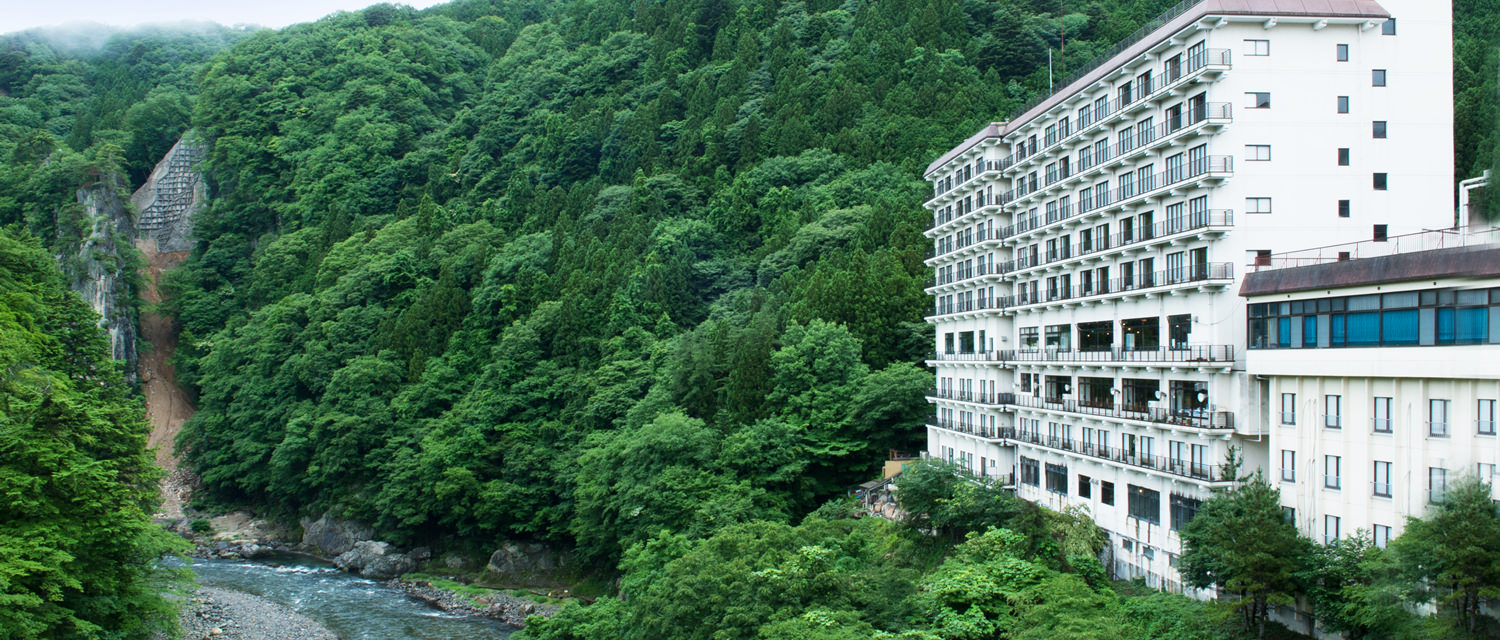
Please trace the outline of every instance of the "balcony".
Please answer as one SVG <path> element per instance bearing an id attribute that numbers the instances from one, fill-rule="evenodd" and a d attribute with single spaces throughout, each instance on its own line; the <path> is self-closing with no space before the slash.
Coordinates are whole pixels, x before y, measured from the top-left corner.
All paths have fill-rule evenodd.
<path id="1" fill-rule="evenodd" d="M 934 388 L 929 388 L 927 394 L 928 399 L 939 399 L 998 407 L 1010 405 L 1014 403 L 1014 393 L 995 393 L 991 394 L 954 392 L 950 390 L 941 390 Z"/>
<path id="2" fill-rule="evenodd" d="M 1233 412 L 1198 409 L 1175 410 L 1139 405 L 1115 405 L 1113 398 L 1090 402 L 1070 400 L 1040 398 L 1022 393 L 1013 397 L 1013 406 L 1083 416 L 1127 420 L 1154 425 L 1167 425 L 1199 429 L 1230 430 L 1234 429 L 1234 416 Z"/>
<path id="3" fill-rule="evenodd" d="M 1002 302 L 1004 298 L 999 296 L 989 297 L 979 296 L 972 301 L 966 300 L 950 304 L 940 304 L 934 306 L 934 314 L 925 318 L 929 323 L 945 317 L 964 313 L 987 312 L 998 312 L 1003 310 Z"/>
<path id="4" fill-rule="evenodd" d="M 1098 459 L 1194 480 L 1210 482 L 1229 482 L 1233 480 L 1224 465 L 1211 465 L 1145 454 L 1138 451 L 1103 446 L 1090 442 L 1077 443 L 1071 440 L 1053 437 L 1046 437 L 1034 432 L 1016 432 L 1011 428 L 1000 429 L 999 439 L 1033 445 L 1081 457 Z"/>
<path id="5" fill-rule="evenodd" d="M 1174 167 L 1148 177 L 1140 182 L 1118 187 L 1100 194 L 1088 189 L 1079 193 L 1089 195 L 1089 200 L 1079 200 L 1076 208 L 1062 210 L 1054 217 L 1049 215 L 1044 222 L 1042 218 L 1025 218 L 1020 222 L 997 230 L 996 235 L 1007 242 L 1018 241 L 1023 236 L 1075 217 L 1116 207 L 1156 194 L 1163 194 L 1173 190 L 1175 186 L 1194 181 L 1205 180 L 1223 180 L 1233 175 L 1233 156 L 1207 156 L 1195 161 L 1189 162 L 1183 167 Z"/>
<path id="6" fill-rule="evenodd" d="M 1097 282 L 1041 291 L 1034 298 L 1028 294 L 999 297 L 995 303 L 999 308 L 1010 309 L 1041 306 L 1063 306 L 1100 300 L 1106 297 L 1127 297 L 1131 295 L 1149 295 L 1189 286 L 1198 288 L 1225 287 L 1233 284 L 1233 263 L 1207 263 L 1179 269 L 1117 278 L 1104 282 Z"/>
<path id="7" fill-rule="evenodd" d="M 1066 262 L 1079 262 L 1090 259 L 1101 259 L 1107 256 L 1156 244 L 1171 244 L 1195 236 L 1217 235 L 1226 232 L 1234 223 L 1233 210 L 1208 210 L 1186 215 L 1179 219 L 1164 221 L 1148 227 L 1127 232 L 1121 231 L 1099 240 L 1086 236 L 1087 240 L 1045 255 L 1034 262 L 1025 258 L 1002 263 L 989 268 L 993 271 L 1003 274 L 1047 267 L 1049 271 Z"/>
<path id="8" fill-rule="evenodd" d="M 1189 346 L 1124 349 L 1120 348 L 1097 350 L 1000 350 L 984 352 L 944 354 L 935 352 L 930 360 L 938 362 L 977 362 L 1002 364 L 1013 363 L 1043 363 L 1140 366 L 1205 366 L 1224 367 L 1231 366 L 1235 360 L 1234 345 L 1195 345 Z"/>
<path id="9" fill-rule="evenodd" d="M 1005 172 L 1020 168 L 1024 161 L 1059 144 L 1063 144 L 1089 134 L 1114 117 L 1135 107 L 1160 98 L 1173 87 L 1190 82 L 1197 76 L 1212 73 L 1221 73 L 1231 68 L 1231 52 L 1227 49 L 1210 49 L 1197 56 L 1188 56 L 1184 69 L 1177 74 L 1156 76 L 1144 93 L 1134 92 L 1124 100 L 1117 98 L 1104 104 L 1104 109 L 1089 113 L 1089 120 L 1079 120 L 1076 129 L 1065 135 L 1059 135 L 1053 142 L 1038 149 L 1022 149 L 996 162 L 998 170 Z M 1018 113 L 1024 113 L 1048 96 L 1044 96 L 1022 108 Z M 1066 88 L 1075 78 L 1071 78 L 1055 86 Z M 1035 123 L 1043 118 L 1039 117 L 1031 120 Z M 1087 64 L 1084 69 L 1089 70 Z"/>
<path id="10" fill-rule="evenodd" d="M 1066 187 L 1071 179 L 1091 174 L 1101 174 L 1107 170 L 1114 169 L 1145 152 L 1187 137 L 1204 130 L 1215 130 L 1234 121 L 1231 103 L 1208 103 L 1185 112 L 1166 117 L 1163 122 L 1141 131 L 1122 143 L 1118 142 L 1113 146 L 1091 147 L 1088 153 L 1080 153 L 1077 166 L 1069 166 L 1064 171 L 1060 165 L 1055 170 L 1044 172 L 1042 183 L 1038 185 L 1028 182 L 1021 187 L 1000 194 L 994 199 L 1003 206 L 1017 203 L 1026 206 L 1023 200 L 1053 191 L 1055 187 Z M 1058 165 L 1071 156 L 1058 156 Z"/>
<path id="11" fill-rule="evenodd" d="M 930 428 L 937 428 L 959 434 L 966 435 L 997 442 L 1006 439 L 1005 432 L 1014 432 L 1008 428 L 995 428 L 981 427 L 933 418 L 929 418 L 927 425 Z"/>

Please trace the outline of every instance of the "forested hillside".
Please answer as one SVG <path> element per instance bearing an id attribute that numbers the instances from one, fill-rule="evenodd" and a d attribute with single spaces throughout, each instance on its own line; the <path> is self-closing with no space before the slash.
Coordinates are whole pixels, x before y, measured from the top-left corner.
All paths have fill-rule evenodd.
<path id="1" fill-rule="evenodd" d="M 170 585 L 156 564 L 160 556 L 177 548 L 173 537 L 149 521 L 157 501 L 157 471 L 145 449 L 147 428 L 139 405 L 109 355 L 92 310 L 65 286 L 55 262 L 32 236 L 0 228 L 0 489 L 0 630 L 6 638 L 146 638 L 172 624 L 174 608 L 160 593 Z"/>
<path id="2" fill-rule="evenodd" d="M 1060 77 L 1084 64 L 1177 0 L 461 0 L 420 12 L 387 4 L 277 31 L 132 34 L 83 55 L 25 36 L 0 44 L 0 218 L 64 248 L 81 235 L 72 189 L 116 172 L 134 187 L 176 138 L 192 127 L 212 148 L 207 168 L 212 204 L 196 218 L 198 249 L 168 285 L 181 332 L 177 366 L 201 408 L 179 441 L 212 502 L 251 505 L 289 518 L 326 511 L 371 522 L 389 541 L 479 549 L 516 537 L 573 548 L 587 568 L 620 572 L 646 603 L 673 600 L 670 584 L 698 585 L 720 559 L 754 555 L 722 578 L 750 602 L 765 576 L 838 568 L 780 612 L 826 603 L 763 637 L 812 637 L 812 626 L 865 630 L 915 612 L 947 612 L 956 630 L 973 611 L 975 565 L 1030 597 L 1061 598 L 1099 615 L 1071 637 L 1104 636 L 1124 617 L 1154 617 L 1178 602 L 1122 604 L 1061 552 L 1067 522 L 1026 526 L 1027 544 L 996 533 L 962 547 L 964 563 L 921 576 L 938 565 L 880 526 L 806 514 L 872 475 L 888 449 L 919 449 L 931 375 L 920 364 L 931 345 L 923 286 L 925 167 L 935 156 L 1046 88 L 1049 48 Z M 1457 172 L 1464 178 L 1496 162 L 1494 17 L 1500 0 L 1456 0 Z M 1017 608 L 1005 624 L 1052 629 L 1057 611 Z M 685 608 L 647 628 L 687 627 L 704 612 Z M 1166 632 L 1137 624 L 1126 637 L 1163 637 Z M 905 606 L 881 620 L 848 615 Z M 765 611 L 745 610 L 745 638 Z"/>

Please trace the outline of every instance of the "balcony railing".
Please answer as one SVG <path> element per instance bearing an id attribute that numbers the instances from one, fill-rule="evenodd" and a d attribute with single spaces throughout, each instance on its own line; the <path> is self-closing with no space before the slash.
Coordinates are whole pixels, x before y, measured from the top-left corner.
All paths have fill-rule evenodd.
<path id="1" fill-rule="evenodd" d="M 1135 405 L 1114 406 L 1114 399 L 1103 399 L 1091 402 L 1072 400 L 1051 400 L 1023 394 L 1015 395 L 1014 406 L 1062 412 L 1088 416 L 1122 419 L 1203 429 L 1234 429 L 1234 416 L 1232 412 L 1201 409 L 1172 409 Z"/>
<path id="2" fill-rule="evenodd" d="M 1131 349 L 1117 348 L 1097 350 L 997 350 L 969 353 L 934 353 L 932 359 L 938 361 L 961 362 L 1036 362 L 1137 363 L 1234 363 L 1234 345 L 1194 345 L 1192 346 L 1135 348 Z"/>
<path id="3" fill-rule="evenodd" d="M 1226 285 L 1233 281 L 1233 263 L 1208 263 L 1185 267 L 1181 269 L 1119 277 L 1105 282 L 1096 282 L 1061 288 L 1042 290 L 1034 298 L 1027 293 L 1004 297 L 998 301 L 998 307 L 1005 308 L 1062 301 L 1143 290 L 1159 287 L 1202 282 L 1221 281 Z"/>
<path id="4" fill-rule="evenodd" d="M 1081 156 L 1077 166 L 1057 166 L 1051 171 L 1044 172 L 1041 185 L 1034 185 L 1028 181 L 1021 187 L 1000 194 L 994 199 L 1001 204 L 1007 204 L 1037 192 L 1046 190 L 1055 184 L 1127 156 L 1138 150 L 1203 123 L 1213 121 L 1224 123 L 1232 120 L 1232 105 L 1228 103 L 1208 103 L 1189 109 L 1151 127 L 1139 130 L 1126 144 L 1116 144 L 1112 146 L 1090 147 L 1091 151 L 1087 156 Z"/>
<path id="5" fill-rule="evenodd" d="M 934 313 L 932 317 L 977 311 L 998 310 L 1003 309 L 1002 303 L 1004 299 L 999 296 L 989 297 L 979 296 L 970 301 L 966 300 L 952 304 L 939 304 L 934 307 Z"/>
<path id="6" fill-rule="evenodd" d="M 928 388 L 927 396 L 940 399 L 996 406 L 1012 405 L 1014 401 L 1014 394 L 1009 392 L 1003 393 L 990 393 L 954 392 L 950 390 L 942 390 L 935 388 Z"/>
<path id="7" fill-rule="evenodd" d="M 998 428 L 984 427 L 952 421 L 929 418 L 928 426 L 939 428 L 957 433 L 990 439 L 1006 439 L 1015 433 L 1012 428 Z"/>
<path id="8" fill-rule="evenodd" d="M 1171 237 L 1183 233 L 1217 227 L 1228 227 L 1234 225 L 1233 210 L 1208 210 L 1185 215 L 1180 219 L 1172 219 L 1137 230 L 1121 231 L 1097 240 L 1088 235 L 1088 241 L 1082 241 L 1058 251 L 1043 254 L 1046 259 L 1031 260 L 1027 257 L 998 264 L 991 270 L 1003 274 L 1102 252 Z"/>
<path id="9" fill-rule="evenodd" d="M 1211 465 L 1145 454 L 1141 452 L 1114 447 L 1107 447 L 1089 442 L 1080 443 L 1069 439 L 1059 438 L 1028 431 L 1016 432 L 1008 428 L 1001 430 L 1000 438 L 1041 446 L 1060 451 L 1122 463 L 1141 468 L 1150 469 L 1182 477 L 1211 482 L 1228 481 L 1233 479 L 1223 465 Z"/>
<path id="10" fill-rule="evenodd" d="M 1372 421 L 1372 431 L 1375 433 L 1391 433 L 1393 425 L 1391 418 L 1374 418 Z"/>
<path id="11" fill-rule="evenodd" d="M 1040 218 L 1028 218 L 1019 223 L 998 230 L 997 234 L 1002 240 L 1038 229 L 1051 223 L 1107 207 L 1115 206 L 1150 193 L 1207 175 L 1233 172 L 1233 156 L 1208 156 L 1196 161 L 1190 161 L 1181 168 L 1174 168 L 1149 176 L 1139 182 L 1097 194 L 1090 189 L 1080 192 L 1092 194 L 1087 202 L 1080 200 L 1076 209 L 1069 210 L 1067 215 L 1059 215 L 1057 219 L 1042 223 Z"/>
<path id="12" fill-rule="evenodd" d="M 1372 482 L 1372 495 L 1380 497 L 1391 497 L 1391 484 L 1387 482 Z"/>

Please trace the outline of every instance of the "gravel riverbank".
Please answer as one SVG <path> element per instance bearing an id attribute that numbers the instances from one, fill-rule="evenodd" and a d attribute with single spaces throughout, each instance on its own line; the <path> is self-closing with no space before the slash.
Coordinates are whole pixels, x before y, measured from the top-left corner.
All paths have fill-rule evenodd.
<path id="1" fill-rule="evenodd" d="M 208 587 L 203 587 L 189 596 L 181 615 L 184 640 L 338 640 L 338 636 L 312 620 L 286 607 L 257 596 L 237 591 Z"/>

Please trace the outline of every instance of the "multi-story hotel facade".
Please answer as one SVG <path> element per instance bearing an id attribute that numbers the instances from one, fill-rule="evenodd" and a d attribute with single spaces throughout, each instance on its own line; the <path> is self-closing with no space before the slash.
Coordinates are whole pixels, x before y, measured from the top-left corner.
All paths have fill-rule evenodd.
<path id="1" fill-rule="evenodd" d="M 1455 480 L 1468 474 L 1493 485 L 1500 456 L 1497 408 L 1500 397 L 1500 231 L 1464 236 L 1455 231 L 1440 238 L 1450 247 L 1320 263 L 1315 259 L 1294 259 L 1245 276 L 1241 292 L 1248 300 L 1248 372 L 1260 390 L 1259 420 L 1266 424 L 1271 462 L 1265 477 L 1281 487 L 1281 502 L 1303 534 L 1325 544 L 1363 529 L 1379 547 L 1400 534 L 1407 517 L 1423 517 Z M 1406 244 L 1422 248 L 1421 236 L 1406 236 Z"/>
<path id="2" fill-rule="evenodd" d="M 1008 121 L 989 125 L 929 165 L 933 282 L 935 341 L 935 414 L 928 427 L 928 455 L 960 463 L 976 474 L 1011 479 L 1019 496 L 1057 509 L 1082 504 L 1109 534 L 1114 573 L 1175 591 L 1178 530 L 1213 488 L 1228 485 L 1225 462 L 1234 450 L 1243 470 L 1270 467 L 1270 426 L 1255 412 L 1265 392 L 1246 375 L 1247 306 L 1237 289 L 1245 271 L 1287 250 L 1453 226 L 1451 8 L 1447 0 L 1188 0 L 1154 22 L 1108 57 Z"/>

